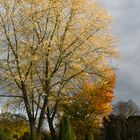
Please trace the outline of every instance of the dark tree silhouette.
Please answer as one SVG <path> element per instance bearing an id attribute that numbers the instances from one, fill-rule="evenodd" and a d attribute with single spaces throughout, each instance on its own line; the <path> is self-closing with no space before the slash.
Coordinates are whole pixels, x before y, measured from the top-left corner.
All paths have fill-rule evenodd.
<path id="1" fill-rule="evenodd" d="M 119 116 L 123 116 L 127 118 L 130 116 L 135 116 L 140 114 L 140 110 L 136 103 L 131 100 L 127 100 L 129 101 L 124 102 L 126 101 L 121 101 L 119 102 L 115 105 L 114 105 L 112 114 Z"/>

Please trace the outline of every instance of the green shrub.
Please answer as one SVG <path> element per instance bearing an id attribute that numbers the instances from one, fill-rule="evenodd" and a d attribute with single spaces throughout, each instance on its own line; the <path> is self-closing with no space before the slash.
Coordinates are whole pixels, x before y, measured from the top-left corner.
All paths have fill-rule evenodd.
<path id="1" fill-rule="evenodd" d="M 25 134 L 19 139 L 22 140 L 29 140 L 30 138 L 30 136 L 28 132 L 23 133 Z"/>
<path id="2" fill-rule="evenodd" d="M 69 117 L 67 116 L 66 116 L 62 118 L 60 122 L 60 127 L 59 136 L 59 140 L 76 140 L 75 132 L 74 131 L 70 123 Z"/>
<path id="3" fill-rule="evenodd" d="M 44 140 L 51 140 L 51 136 L 49 135 L 45 135 L 43 139 Z"/>
<path id="4" fill-rule="evenodd" d="M 13 140 L 12 136 L 8 133 L 3 131 L 0 131 L 0 140 Z"/>
<path id="5" fill-rule="evenodd" d="M 93 132 L 92 134 L 91 132 L 87 134 L 85 138 L 85 140 L 94 140 L 93 136 Z"/>
<path id="6" fill-rule="evenodd" d="M 30 134 L 28 132 L 24 133 L 24 135 L 19 139 L 22 140 L 30 140 Z M 45 139 L 43 135 L 38 135 L 37 133 L 35 134 L 34 135 L 33 140 L 44 140 Z M 47 140 L 49 140 L 48 138 Z"/>

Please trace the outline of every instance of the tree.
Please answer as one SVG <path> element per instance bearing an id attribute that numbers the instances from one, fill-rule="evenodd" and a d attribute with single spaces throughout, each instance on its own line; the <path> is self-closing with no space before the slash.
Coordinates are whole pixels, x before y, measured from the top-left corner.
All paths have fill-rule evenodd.
<path id="1" fill-rule="evenodd" d="M 92 133 L 88 133 L 85 138 L 85 140 L 94 140 L 93 135 Z"/>
<path id="2" fill-rule="evenodd" d="M 125 116 L 120 116 L 110 115 L 108 120 L 105 120 L 104 130 L 105 134 L 106 140 L 129 140 L 127 139 L 135 140 L 139 140 L 139 136 L 140 130 L 139 126 L 140 124 L 140 116 L 130 116 L 127 118 L 123 117 Z"/>
<path id="3" fill-rule="evenodd" d="M 132 101 L 130 100 L 128 101 L 124 102 L 126 101 L 122 101 L 118 102 L 115 106 L 114 104 L 113 111 L 112 113 L 119 116 L 125 116 L 127 118 L 130 116 L 135 116 L 140 114 L 140 110 L 138 106 L 136 105 L 137 104 Z"/>
<path id="4" fill-rule="evenodd" d="M 108 121 L 106 118 L 104 127 L 105 131 L 105 139 L 108 140 L 113 140 L 111 139 L 116 140 L 126 140 L 129 138 L 127 137 L 126 139 L 126 131 L 127 133 L 126 128 L 126 118 L 124 116 L 120 116 L 110 115 Z"/>
<path id="5" fill-rule="evenodd" d="M 31 140 L 32 140 L 37 127 L 37 132 L 40 134 L 42 130 L 45 114 L 46 116 L 52 136 L 55 132 L 54 125 L 54 120 L 62 101 L 71 95 L 70 93 L 76 94 L 77 88 L 81 89 L 83 80 L 92 79 L 94 82 L 97 79 L 105 79 L 109 76 L 105 73 L 111 71 L 110 65 L 108 60 L 116 55 L 116 50 L 114 49 L 115 41 L 114 37 L 109 33 L 108 26 L 111 21 L 111 17 L 107 15 L 106 11 L 94 1 L 80 0 L 67 0 L 69 1 L 61 0 L 46 0 L 48 1 L 40 0 L 0 0 L 0 31 L 1 51 L 2 55 L 0 59 L 1 65 L 0 75 L 1 79 L 2 87 L 7 94 L 3 95 L 5 97 L 15 97 L 17 101 L 15 102 L 20 102 L 24 104 L 30 124 Z"/>
<path id="6" fill-rule="evenodd" d="M 64 116 L 61 120 L 60 124 L 59 139 L 60 140 L 76 140 L 75 132 L 74 131 L 72 127 L 68 116 Z"/>
<path id="7" fill-rule="evenodd" d="M 127 118 L 126 123 L 126 140 L 129 139 L 135 140 L 139 140 L 140 126 L 139 128 L 140 122 L 140 116 L 131 116 Z"/>
<path id="8" fill-rule="evenodd" d="M 115 81 L 115 75 L 110 73 L 110 78 L 106 79 L 105 81 L 101 81 L 96 83 L 91 83 L 86 81 L 83 85 L 81 92 L 81 93 L 74 95 L 69 101 L 71 102 L 68 104 L 64 104 L 65 112 L 65 114 L 68 114 L 71 118 L 71 122 L 75 129 L 77 136 L 80 140 L 83 140 L 85 135 L 89 132 L 90 132 L 94 133 L 96 130 L 102 123 L 102 119 L 108 116 L 112 109 L 111 106 L 111 102 L 114 96 L 113 93 Z"/>

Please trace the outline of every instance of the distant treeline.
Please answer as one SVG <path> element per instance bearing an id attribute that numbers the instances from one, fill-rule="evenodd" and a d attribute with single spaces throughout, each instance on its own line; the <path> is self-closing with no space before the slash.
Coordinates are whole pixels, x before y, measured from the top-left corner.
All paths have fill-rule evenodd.
<path id="1" fill-rule="evenodd" d="M 105 125 L 104 130 L 101 131 L 103 131 L 104 139 L 105 140 L 140 140 L 140 116 L 129 116 L 128 118 L 122 117 L 124 116 L 119 116 L 111 115 L 108 120 L 105 121 Z"/>
<path id="2" fill-rule="evenodd" d="M 140 140 L 140 110 L 137 104 L 130 100 L 128 101 L 120 101 L 116 104 L 113 106 L 113 110 L 111 114 L 108 118 L 104 120 L 104 127 L 101 129 L 100 134 L 100 138 L 97 138 L 97 140 L 99 139 L 100 140 Z"/>

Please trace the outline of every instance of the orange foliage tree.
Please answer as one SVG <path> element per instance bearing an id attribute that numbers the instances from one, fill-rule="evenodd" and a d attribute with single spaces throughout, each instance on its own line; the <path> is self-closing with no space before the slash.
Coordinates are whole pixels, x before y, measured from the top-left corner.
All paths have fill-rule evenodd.
<path id="1" fill-rule="evenodd" d="M 64 104 L 66 114 L 70 115 L 72 123 L 72 125 L 74 126 L 77 136 L 78 134 L 79 139 L 83 139 L 85 134 L 88 132 L 94 132 L 97 127 L 99 127 L 100 124 L 101 126 L 102 120 L 103 118 L 108 116 L 112 109 L 111 102 L 113 98 L 114 97 L 113 92 L 115 85 L 115 75 L 111 70 L 109 75 L 107 79 L 101 80 L 100 80 L 97 82 L 85 81 L 83 84 L 83 86 L 80 93 L 76 94 L 69 100 L 69 104 L 65 104 L 65 101 Z"/>

